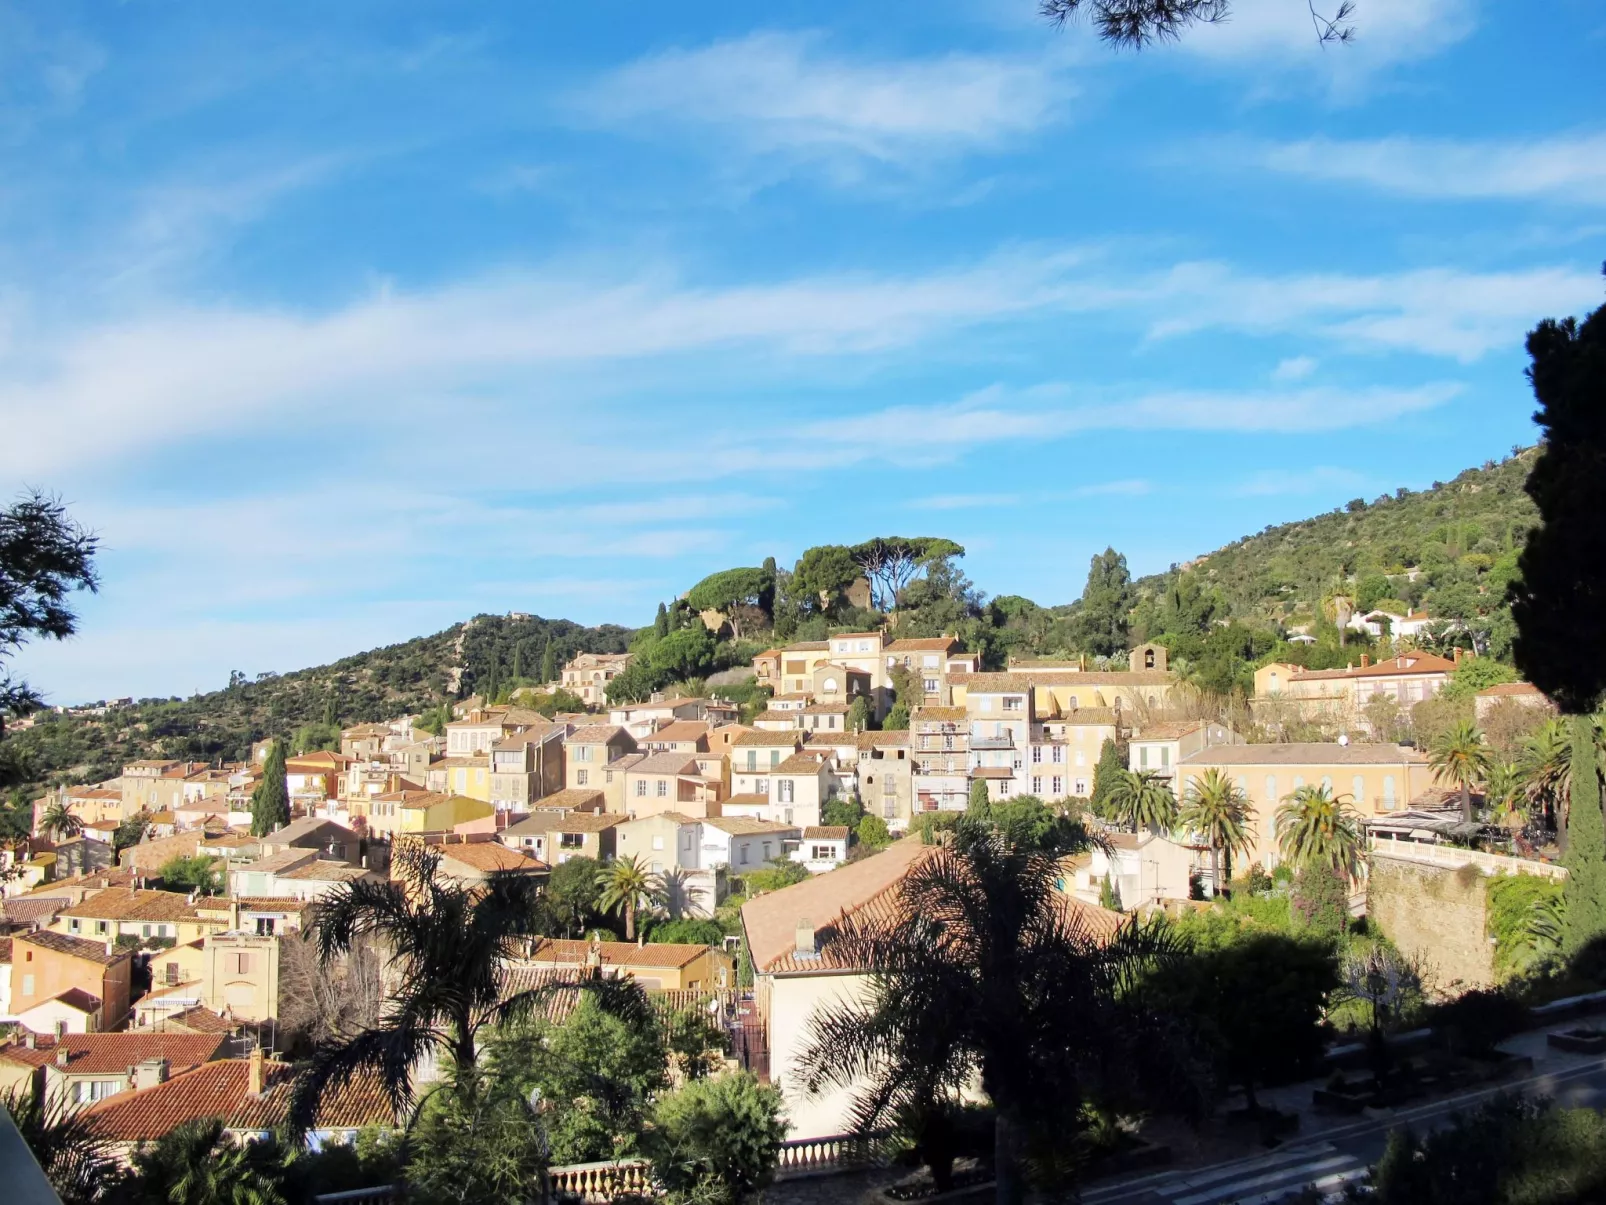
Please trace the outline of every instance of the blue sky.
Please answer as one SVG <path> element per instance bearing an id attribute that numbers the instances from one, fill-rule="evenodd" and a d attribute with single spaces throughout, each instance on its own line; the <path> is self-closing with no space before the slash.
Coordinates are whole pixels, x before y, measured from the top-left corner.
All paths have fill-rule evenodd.
<path id="1" fill-rule="evenodd" d="M 1233 21 L 1137 56 L 1040 22 L 1033 0 L 936 0 L 918 5 L 677 3 L 0 3 L 0 487 L 59 490 L 103 537 L 104 592 L 85 603 L 79 639 L 25 650 L 17 666 L 56 701 L 215 689 L 231 671 L 289 670 L 505 609 L 632 625 L 711 569 L 891 531 L 957 538 L 980 588 L 1058 603 L 1079 595 L 1090 555 L 1112 543 L 1143 573 L 1277 522 L 1441 478 L 1533 439 L 1520 340 L 1536 318 L 1597 305 L 1606 240 L 1606 15 L 1596 0 L 1359 0 L 1353 46 L 1319 48 L 1304 0 L 1238 0 Z"/>

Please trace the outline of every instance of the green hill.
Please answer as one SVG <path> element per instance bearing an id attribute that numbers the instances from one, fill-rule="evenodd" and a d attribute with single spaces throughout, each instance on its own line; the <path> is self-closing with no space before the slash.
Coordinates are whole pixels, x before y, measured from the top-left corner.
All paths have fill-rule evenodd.
<path id="1" fill-rule="evenodd" d="M 1015 595 L 985 602 L 958 567 L 958 545 L 897 588 L 896 633 L 906 637 L 955 632 L 992 667 L 1002 667 L 1011 656 L 1120 655 L 1133 644 L 1153 638 L 1171 647 L 1175 667 L 1210 691 L 1246 690 L 1253 666 L 1273 657 L 1318 667 L 1344 664 L 1372 645 L 1351 636 L 1342 646 L 1331 618 L 1335 594 L 1366 611 L 1380 603 L 1419 607 L 1457 627 L 1446 638 L 1507 659 L 1513 632 L 1504 592 L 1535 510 L 1522 488 L 1535 451 L 1529 448 L 1420 491 L 1405 490 L 1264 530 L 1167 572 L 1130 581 L 1118 555 L 1098 558 L 1107 577 L 1075 603 L 1047 608 Z M 425 710 L 474 692 L 491 694 L 514 683 L 540 681 L 548 647 L 558 666 L 579 651 L 622 652 L 635 640 L 642 690 L 746 662 L 769 639 L 820 639 L 833 630 L 859 630 L 884 618 L 839 598 L 823 606 L 815 581 L 780 571 L 765 605 L 744 607 L 744 640 L 714 641 L 683 603 L 659 621 L 664 633 L 528 617 L 481 616 L 445 631 L 293 673 L 234 680 L 227 688 L 187 699 L 149 700 L 100 716 L 49 716 L 0 742 L 0 782 L 91 781 L 115 775 L 126 761 L 156 755 L 203 761 L 244 759 L 253 741 L 318 725 L 343 725 Z M 1310 629 L 1319 639 L 1315 646 L 1290 645 L 1285 636 L 1295 626 Z M 847 549 L 836 549 L 844 582 L 855 574 Z M 831 557 L 804 555 L 814 572 Z"/>
<path id="2" fill-rule="evenodd" d="M 227 688 L 182 699 L 149 699 L 96 716 L 42 715 L 33 727 L 9 734 L 0 748 L 8 778 L 31 787 L 53 781 L 95 781 L 116 775 L 127 761 L 151 757 L 235 761 L 247 759 L 252 742 L 270 735 L 287 736 L 308 725 L 352 724 L 425 711 L 452 697 L 538 679 L 548 645 L 558 666 L 580 651 L 623 652 L 632 633 L 618 626 L 584 627 L 568 621 L 526 617 L 480 616 L 445 631 L 347 657 L 328 665 L 248 680 L 237 675 Z"/>

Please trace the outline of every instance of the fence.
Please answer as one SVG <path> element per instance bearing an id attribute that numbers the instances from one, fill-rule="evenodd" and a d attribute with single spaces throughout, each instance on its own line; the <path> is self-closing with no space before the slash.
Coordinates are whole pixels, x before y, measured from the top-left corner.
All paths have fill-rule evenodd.
<path id="1" fill-rule="evenodd" d="M 1488 875 L 1530 874 L 1564 880 L 1569 872 L 1563 867 L 1556 864 L 1446 845 L 1378 838 L 1374 836 L 1369 843 L 1371 852 L 1392 858 L 1452 869 L 1472 865 Z"/>
<path id="2" fill-rule="evenodd" d="M 635 1159 L 616 1162 L 595 1162 L 550 1168 L 546 1175 L 539 1205 L 552 1205 L 559 1200 L 578 1200 L 588 1205 L 601 1205 L 621 1194 L 657 1196 L 646 1161 Z M 781 1144 L 777 1168 L 777 1179 L 791 1179 L 849 1171 L 878 1164 L 875 1136 L 835 1135 L 820 1138 L 791 1140 Z"/>

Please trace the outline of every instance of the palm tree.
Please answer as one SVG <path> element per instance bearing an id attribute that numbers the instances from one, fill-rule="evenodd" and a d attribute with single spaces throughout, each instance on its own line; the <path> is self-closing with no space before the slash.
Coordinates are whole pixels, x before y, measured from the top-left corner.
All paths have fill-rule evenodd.
<path id="1" fill-rule="evenodd" d="M 1114 777 L 1106 799 L 1107 805 L 1119 821 L 1139 832 L 1145 829 L 1167 834 L 1175 828 L 1178 820 L 1177 802 L 1169 785 L 1156 773 L 1145 771 L 1121 771 Z"/>
<path id="2" fill-rule="evenodd" d="M 867 1135 L 914 1117 L 918 1141 L 933 1164 L 932 1131 L 977 1080 L 993 1107 L 997 1200 L 1012 1204 L 1022 1198 L 1022 1161 L 1029 1148 L 1050 1158 L 1072 1156 L 1089 1125 L 1083 1107 L 1176 1106 L 1196 1100 L 1192 1078 L 1180 1077 L 1174 1020 L 1150 1013 L 1130 989 L 1143 971 L 1178 954 L 1164 927 L 1124 923 L 1112 939 L 1103 940 L 1055 886 L 1062 872 L 1060 855 L 1013 844 L 978 825 L 961 825 L 949 841 L 911 869 L 900 882 L 901 907 L 870 919 L 841 917 L 830 949 L 834 964 L 870 969 L 866 990 L 816 1011 L 798 1065 L 799 1081 L 810 1095 L 851 1088 L 854 1132 Z"/>
<path id="3" fill-rule="evenodd" d="M 1220 768 L 1211 768 L 1200 778 L 1191 780 L 1179 818 L 1182 825 L 1203 837 L 1211 851 L 1213 890 L 1219 890 L 1221 881 L 1221 854 L 1224 850 L 1230 858 L 1232 854 L 1249 850 L 1255 843 L 1249 827 L 1253 809 L 1243 791 Z"/>
<path id="4" fill-rule="evenodd" d="M 1462 821 L 1470 824 L 1474 819 L 1471 798 L 1472 788 L 1483 783 L 1488 776 L 1491 764 L 1490 754 L 1481 734 L 1472 721 L 1460 721 L 1443 733 L 1430 745 L 1429 758 L 1435 782 L 1454 784 L 1460 790 Z"/>
<path id="5" fill-rule="evenodd" d="M 558 993 L 577 989 L 592 994 L 604 1008 L 622 1018 L 646 1024 L 651 1013 L 642 990 L 629 979 L 603 977 L 600 966 L 511 995 L 505 989 L 508 968 L 542 932 L 544 912 L 536 880 L 511 872 L 494 872 L 481 884 L 469 885 L 436 877 L 441 851 L 411 840 L 399 846 L 393 861 L 399 877 L 390 881 L 344 883 L 322 901 L 312 935 L 323 963 L 345 955 L 365 938 L 374 937 L 389 951 L 387 981 L 395 985 L 378 1025 L 320 1044 L 295 1086 L 289 1117 L 298 1133 L 310 1128 L 323 1093 L 346 1083 L 361 1070 L 377 1073 L 398 1113 L 412 1105 L 411 1069 L 426 1054 L 444 1055 L 460 1073 L 472 1073 L 478 1064 L 478 1032 L 487 1025 L 519 1019 Z"/>
<path id="6" fill-rule="evenodd" d="M 50 804 L 41 815 L 39 825 L 40 831 L 50 834 L 57 841 L 73 838 L 81 834 L 83 826 L 79 817 L 73 813 L 65 803 L 58 799 Z"/>
<path id="7" fill-rule="evenodd" d="M 272 1142 L 235 1142 L 227 1133 L 221 1117 L 184 1122 L 134 1154 L 127 1200 L 150 1205 L 286 1205 L 283 1155 Z"/>
<path id="8" fill-rule="evenodd" d="M 1275 816 L 1275 826 L 1282 855 L 1297 868 L 1322 867 L 1354 877 L 1359 867 L 1361 843 L 1357 814 L 1348 796 L 1334 796 L 1327 786 L 1305 784 L 1287 796 Z"/>
<path id="9" fill-rule="evenodd" d="M 122 1179 L 110 1144 L 92 1129 L 84 1115 L 68 1102 L 64 1093 L 44 1099 L 26 1086 L 0 1093 L 0 1112 L 7 1112 L 64 1205 L 92 1205 L 115 1197 Z"/>
<path id="10" fill-rule="evenodd" d="M 1559 718 L 1552 718 L 1528 739 L 1519 764 L 1525 784 L 1524 790 L 1530 802 L 1547 815 L 1556 829 L 1558 844 L 1565 853 L 1567 808 L 1571 795 L 1573 736 L 1572 727 Z M 1594 727 L 1598 766 L 1606 764 L 1606 731 L 1597 717 Z"/>
<path id="11" fill-rule="evenodd" d="M 598 902 L 603 909 L 622 913 L 625 921 L 625 936 L 627 941 L 635 940 L 635 921 L 638 907 L 649 907 L 663 900 L 665 892 L 661 878 L 649 870 L 639 857 L 617 858 L 598 871 L 598 882 L 603 891 Z"/>

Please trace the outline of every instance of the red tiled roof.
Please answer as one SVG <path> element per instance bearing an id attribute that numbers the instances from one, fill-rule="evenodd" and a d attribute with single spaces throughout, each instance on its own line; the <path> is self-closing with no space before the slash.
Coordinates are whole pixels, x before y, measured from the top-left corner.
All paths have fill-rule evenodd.
<path id="1" fill-rule="evenodd" d="M 1431 653 L 1413 652 L 1384 659 L 1374 664 L 1363 666 L 1358 665 L 1335 670 L 1302 670 L 1289 676 L 1289 682 L 1400 676 L 1414 674 L 1449 674 L 1455 671 L 1456 663 Z"/>
<path id="2" fill-rule="evenodd" d="M 1543 697 L 1541 691 L 1530 683 L 1526 682 L 1513 682 L 1494 685 L 1478 692 L 1479 697 L 1534 696 Z"/>
<path id="3" fill-rule="evenodd" d="M 33 1050 L 20 1043 L 0 1047 L 0 1061 L 39 1067 L 59 1064 L 59 1050 L 66 1049 L 68 1056 L 66 1070 L 72 1073 L 119 1073 L 146 1059 L 166 1058 L 175 1072 L 205 1063 L 217 1057 L 229 1028 L 216 1033 L 190 1034 L 127 1032 L 117 1033 L 69 1034 L 59 1038 L 38 1035 Z"/>
<path id="4" fill-rule="evenodd" d="M 170 1025 L 177 1025 L 192 1032 L 196 1036 L 227 1035 L 233 1033 L 238 1026 L 215 1012 L 201 1006 L 196 1006 L 181 1012 L 168 1016 L 163 1024 Z"/>
<path id="5" fill-rule="evenodd" d="M 475 843 L 454 844 L 441 847 L 442 858 L 482 872 L 507 871 L 546 872 L 549 868 L 545 863 L 498 842 L 479 842 Z"/>
<path id="6" fill-rule="evenodd" d="M 15 936 L 13 941 L 37 946 L 70 956 L 104 965 L 112 965 L 131 956 L 130 952 L 114 948 L 108 955 L 105 943 L 87 940 L 46 930 L 40 930 Z"/>
<path id="7" fill-rule="evenodd" d="M 850 830 L 847 825 L 823 825 L 806 827 L 803 832 L 803 840 L 844 840 L 848 838 Z"/>
<path id="8" fill-rule="evenodd" d="M 96 893 L 78 904 L 63 910 L 59 915 L 63 917 L 126 921 L 193 921 L 196 917 L 196 907 L 184 894 L 155 890 L 107 890 Z"/>

